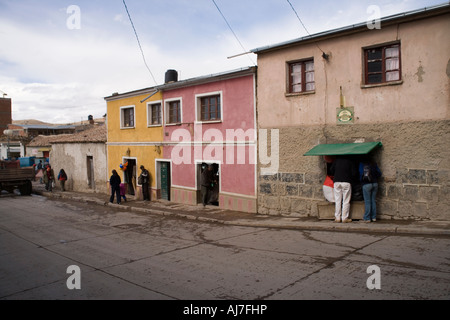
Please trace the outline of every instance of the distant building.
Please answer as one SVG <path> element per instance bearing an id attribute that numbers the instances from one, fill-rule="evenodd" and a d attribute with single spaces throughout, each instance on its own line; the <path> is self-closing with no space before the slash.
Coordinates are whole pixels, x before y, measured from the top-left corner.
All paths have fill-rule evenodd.
<path id="1" fill-rule="evenodd" d="M 66 134 L 70 134 L 74 133 L 76 129 L 76 125 L 63 125 L 41 124 L 9 124 L 8 129 L 15 131 L 18 136 L 27 137 L 30 139 L 32 139 L 40 135 L 48 136 L 53 135 Z"/>
<path id="2" fill-rule="evenodd" d="M 12 123 L 12 103 L 10 98 L 6 98 L 2 97 L 4 98 L 0 98 L 0 135 L 2 135 L 4 130 L 6 130 L 8 125 Z"/>
<path id="3" fill-rule="evenodd" d="M 56 176 L 62 168 L 64 169 L 68 177 L 66 184 L 66 189 L 76 191 L 84 192 L 109 193 L 108 184 L 109 177 L 107 174 L 107 151 L 106 147 L 107 133 L 105 125 L 96 125 L 84 131 L 74 134 L 53 136 L 48 142 L 51 146 L 50 158 L 50 162 Z"/>

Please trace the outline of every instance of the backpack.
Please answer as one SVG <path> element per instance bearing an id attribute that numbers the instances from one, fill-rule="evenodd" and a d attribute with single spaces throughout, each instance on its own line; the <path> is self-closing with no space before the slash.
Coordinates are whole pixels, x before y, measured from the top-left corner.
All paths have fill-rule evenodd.
<path id="1" fill-rule="evenodd" d="M 371 168 L 369 164 L 364 164 L 363 171 L 362 181 L 364 182 L 368 182 L 369 183 L 373 182 L 373 177 Z"/>

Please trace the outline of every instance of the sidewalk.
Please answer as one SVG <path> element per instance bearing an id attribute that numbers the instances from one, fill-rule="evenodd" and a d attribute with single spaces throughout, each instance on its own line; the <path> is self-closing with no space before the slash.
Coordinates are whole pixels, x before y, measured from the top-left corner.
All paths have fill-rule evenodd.
<path id="1" fill-rule="evenodd" d="M 354 221 L 350 223 L 338 223 L 328 220 L 320 220 L 313 217 L 306 218 L 262 215 L 225 210 L 214 206 L 206 206 L 205 208 L 201 205 L 196 206 L 180 204 L 162 200 L 146 202 L 131 199 L 119 205 L 117 204 L 109 203 L 109 195 L 94 193 L 70 192 L 72 191 L 61 192 L 59 188 L 51 192 L 46 191 L 43 184 L 33 182 L 33 194 L 59 199 L 66 199 L 85 202 L 103 206 L 109 206 L 136 212 L 182 218 L 192 220 L 230 225 L 256 227 L 290 229 L 324 231 L 353 232 L 417 235 L 450 236 L 450 221 L 414 221 L 392 220 L 379 220 L 373 223 L 366 223 L 359 221 Z"/>

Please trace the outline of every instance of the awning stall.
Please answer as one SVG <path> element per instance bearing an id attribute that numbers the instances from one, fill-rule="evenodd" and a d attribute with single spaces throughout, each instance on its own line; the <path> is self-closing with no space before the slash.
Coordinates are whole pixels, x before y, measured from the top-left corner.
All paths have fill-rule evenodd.
<path id="1" fill-rule="evenodd" d="M 367 154 L 376 148 L 382 146 L 382 142 L 368 142 L 364 143 L 354 143 L 332 144 L 321 144 L 316 146 L 303 155 L 305 156 L 326 156 L 349 155 L 363 155 Z"/>

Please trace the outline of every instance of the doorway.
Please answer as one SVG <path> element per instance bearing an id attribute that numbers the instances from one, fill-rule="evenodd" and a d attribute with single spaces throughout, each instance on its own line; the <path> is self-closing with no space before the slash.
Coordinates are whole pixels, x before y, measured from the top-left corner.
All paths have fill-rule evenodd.
<path id="1" fill-rule="evenodd" d="M 209 192 L 207 202 L 207 204 L 212 205 L 219 206 L 220 178 L 220 165 L 217 163 L 208 163 L 202 162 L 204 163 L 198 163 L 196 168 L 197 176 L 197 188 L 198 192 L 197 203 L 202 203 L 201 184 L 202 186 L 202 175 L 205 169 L 206 171 L 209 165 L 212 165 L 213 173 L 212 173 L 214 181 L 213 185 L 209 187 Z"/>
<path id="2" fill-rule="evenodd" d="M 94 169 L 94 165 L 93 156 L 87 156 L 86 160 L 87 170 L 87 174 L 88 188 L 91 189 L 95 189 L 95 184 Z"/>
<path id="3" fill-rule="evenodd" d="M 170 163 L 171 162 L 159 162 L 159 172 L 161 191 L 161 199 L 170 201 L 171 180 Z"/>
<path id="4" fill-rule="evenodd" d="M 124 163 L 128 163 L 126 169 L 125 171 L 124 169 L 124 177 L 123 181 L 127 184 L 127 194 L 135 196 L 136 192 L 136 159 L 129 158 L 125 158 L 123 159 Z"/>

